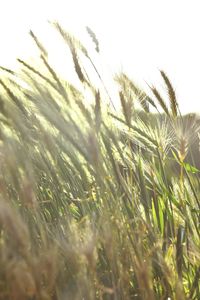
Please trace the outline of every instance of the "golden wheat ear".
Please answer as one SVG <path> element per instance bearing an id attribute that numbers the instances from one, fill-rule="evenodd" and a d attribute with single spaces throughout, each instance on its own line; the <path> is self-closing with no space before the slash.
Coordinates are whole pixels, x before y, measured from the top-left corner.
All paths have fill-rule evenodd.
<path id="1" fill-rule="evenodd" d="M 178 115 L 178 104 L 175 91 L 168 77 L 164 71 L 162 70 L 160 70 L 160 73 L 166 85 L 169 99 L 170 102 L 171 112 L 173 116 L 173 117 L 177 117 Z"/>
<path id="2" fill-rule="evenodd" d="M 90 27 L 86 26 L 86 29 L 88 33 L 95 45 L 95 48 L 98 53 L 100 52 L 99 49 L 99 42 L 97 38 L 95 33 L 92 31 Z"/>
<path id="3" fill-rule="evenodd" d="M 44 46 L 42 44 L 37 37 L 33 32 L 31 29 L 29 33 L 32 38 L 39 49 L 42 55 L 46 57 L 48 57 L 48 53 Z"/>
<path id="4" fill-rule="evenodd" d="M 152 92 L 159 104 L 166 114 L 168 116 L 170 116 L 170 113 L 166 103 L 162 96 L 160 94 L 158 90 L 153 86 L 148 85 Z"/>

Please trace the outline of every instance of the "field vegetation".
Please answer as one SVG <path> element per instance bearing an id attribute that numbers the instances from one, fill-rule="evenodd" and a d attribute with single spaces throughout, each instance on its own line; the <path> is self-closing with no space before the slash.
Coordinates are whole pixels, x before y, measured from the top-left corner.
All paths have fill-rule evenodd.
<path id="1" fill-rule="evenodd" d="M 124 300 L 129 299 L 146 300 L 185 300 L 200 299 L 200 171 L 199 146 L 200 118 L 195 114 L 181 115 L 173 86 L 165 72 L 160 72 L 167 93 L 164 97 L 155 86 L 149 86 L 149 94 L 143 91 L 124 73 L 117 74 L 115 80 L 118 84 L 121 109 L 115 110 L 103 79 L 88 51 L 77 39 L 63 29 L 58 23 L 52 24 L 70 49 L 75 71 L 84 89 L 90 91 L 92 100 L 89 105 L 87 99 L 79 89 L 60 77 L 48 61 L 48 52 L 32 31 L 30 34 L 41 53 L 42 69 L 20 59 L 18 60 L 21 67 L 19 71 L 10 70 L 2 65 L 0 81 L 0 300 L 86 300 L 103 299 Z M 96 89 L 89 77 L 82 61 L 83 57 L 97 74 L 102 88 Z M 91 28 L 86 29 L 93 40 L 97 53 L 100 47 L 96 37 Z"/>

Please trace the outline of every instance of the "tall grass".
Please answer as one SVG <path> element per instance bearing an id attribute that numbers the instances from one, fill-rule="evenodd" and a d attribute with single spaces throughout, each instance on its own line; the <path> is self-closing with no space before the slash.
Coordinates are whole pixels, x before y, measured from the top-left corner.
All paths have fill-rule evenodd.
<path id="1" fill-rule="evenodd" d="M 54 24 L 58 31 L 67 43 L 71 51 L 75 69 L 80 80 L 93 94 L 93 103 L 89 105 L 81 92 L 58 75 L 49 62 L 46 50 L 32 31 L 31 35 L 41 51 L 41 61 L 47 69 L 46 73 L 20 59 L 21 69 L 19 73 L 2 67 L 0 109 L 0 276 L 0 299 L 16 300 L 41 299 L 67 300 L 122 299 L 200 299 L 200 257 L 199 253 L 200 241 L 199 215 L 200 207 L 200 188 L 198 162 L 199 149 L 194 148 L 198 141 L 199 121 L 197 116 L 184 117 L 180 115 L 174 89 L 166 74 L 161 71 L 169 95 L 170 107 L 155 87 L 151 87 L 152 97 L 143 92 L 124 74 L 117 75 L 122 109 L 117 112 L 103 101 L 101 90 L 96 90 L 85 73 L 80 54 L 84 54 L 94 68 L 95 64 L 84 46 L 73 37 L 64 31 L 59 24 Z M 151 106 L 157 107 L 156 100 L 163 110 L 165 114 L 151 114 Z M 99 44 L 97 38 L 91 30 L 87 29 L 94 41 L 99 52 Z M 102 75 L 95 68 L 102 84 L 102 89 L 105 93 L 105 86 Z M 141 103 L 140 110 L 136 109 L 135 102 Z"/>

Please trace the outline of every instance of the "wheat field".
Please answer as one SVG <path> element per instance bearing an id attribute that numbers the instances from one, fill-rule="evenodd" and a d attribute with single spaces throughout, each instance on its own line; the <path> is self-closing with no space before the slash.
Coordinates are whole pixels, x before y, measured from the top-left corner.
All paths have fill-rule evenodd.
<path id="1" fill-rule="evenodd" d="M 173 86 L 165 71 L 159 71 L 168 95 L 163 96 L 157 87 L 149 86 L 149 94 L 143 91 L 124 73 L 116 74 L 114 80 L 118 86 L 121 107 L 118 111 L 113 108 L 110 95 L 102 76 L 98 70 L 86 47 L 57 23 L 52 24 L 70 49 L 75 71 L 83 87 L 90 92 L 92 99 L 89 104 L 82 92 L 59 75 L 50 64 L 48 60 L 48 52 L 32 31 L 30 33 L 41 54 L 41 69 L 21 59 L 17 59 L 21 67 L 17 72 L 2 66 L 0 80 L 0 257 L 0 300 L 86 300 L 103 299 L 124 300 L 132 299 L 145 300 L 200 299 L 200 228 L 199 224 L 200 208 L 200 154 L 199 147 L 200 117 L 194 114 L 181 115 Z M 99 79 L 102 89 L 96 89 L 83 66 L 82 57 L 87 60 Z M 98 39 L 91 29 L 86 28 L 94 43 L 96 51 L 100 52 Z"/>

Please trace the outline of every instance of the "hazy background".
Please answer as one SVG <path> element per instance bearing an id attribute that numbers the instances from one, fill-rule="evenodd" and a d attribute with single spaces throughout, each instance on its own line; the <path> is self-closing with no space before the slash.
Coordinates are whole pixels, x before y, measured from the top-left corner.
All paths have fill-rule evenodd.
<path id="1" fill-rule="evenodd" d="M 127 0 L 119 1 L 115 0 L 99 1 L 80 0 L 68 1 L 60 0 L 54 1 L 9 0 L 1 2 L 0 19 L 0 35 L 1 39 L 0 54 L 0 64 L 4 66 L 16 67 L 15 57 L 29 58 L 38 55 L 27 32 L 31 29 L 43 39 L 46 46 L 52 49 L 52 58 L 63 73 L 71 74 L 71 66 L 64 63 L 64 56 L 59 55 L 59 43 L 55 43 L 54 33 L 50 29 L 47 20 L 57 19 L 85 42 L 92 49 L 84 29 L 86 25 L 90 26 L 96 34 L 100 42 L 101 60 L 105 63 L 107 75 L 116 71 L 123 70 L 142 86 L 146 88 L 146 82 L 162 87 L 158 69 L 164 69 L 172 81 L 177 93 L 182 112 L 187 112 L 191 111 L 200 113 L 200 80 L 199 76 L 200 64 L 200 20 L 199 16 L 200 8 L 199 0 L 164 0 Z"/>

